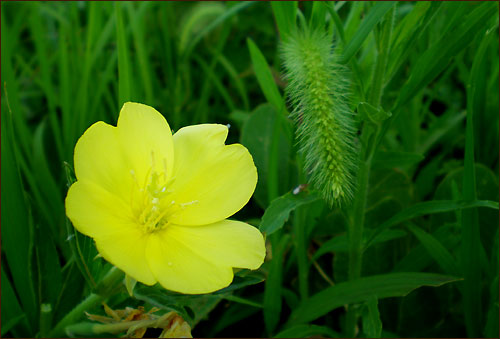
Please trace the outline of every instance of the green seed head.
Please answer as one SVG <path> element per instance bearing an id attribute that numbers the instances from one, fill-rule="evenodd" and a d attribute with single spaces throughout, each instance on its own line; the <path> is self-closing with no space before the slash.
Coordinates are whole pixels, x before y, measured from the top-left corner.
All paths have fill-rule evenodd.
<path id="1" fill-rule="evenodd" d="M 291 35 L 287 42 L 282 45 L 282 52 L 288 85 L 287 89 L 293 109 L 292 114 L 297 126 L 297 136 L 301 152 L 305 153 L 305 165 L 310 175 L 310 179 L 316 188 L 322 192 L 325 199 L 330 203 L 337 203 L 348 202 L 353 198 L 356 150 L 354 145 L 355 133 L 353 114 L 347 105 L 348 87 L 346 73 L 342 66 L 337 63 L 333 50 L 333 46 L 328 36 L 323 33 L 305 30 Z"/>

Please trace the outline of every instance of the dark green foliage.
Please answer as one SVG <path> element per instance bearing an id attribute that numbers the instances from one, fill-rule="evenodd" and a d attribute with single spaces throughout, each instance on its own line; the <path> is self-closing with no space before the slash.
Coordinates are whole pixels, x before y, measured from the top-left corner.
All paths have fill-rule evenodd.
<path id="1" fill-rule="evenodd" d="M 86 299 L 88 313 L 105 315 L 99 298 L 93 299 L 112 265 L 100 258 L 92 239 L 78 233 L 65 217 L 64 198 L 73 179 L 73 149 L 84 130 L 99 119 L 115 125 L 122 102 L 132 100 L 151 105 L 164 114 L 174 131 L 186 125 L 209 122 L 231 125 L 227 143 L 240 142 L 250 150 L 260 177 L 252 201 L 234 217 L 257 226 L 266 234 L 267 259 L 258 271 L 236 270 L 233 283 L 225 289 L 203 296 L 182 295 L 137 282 L 131 297 L 123 285 L 107 302 L 111 309 L 159 307 L 158 315 L 174 309 L 192 326 L 194 337 L 498 337 L 499 298 L 498 293 L 499 47 L 498 2 L 343 2 L 2 2 L 1 21 L 1 290 L 1 337 L 48 337 L 59 322 Z M 330 204 L 326 201 L 342 196 L 355 204 Z M 81 311 L 74 323 L 90 322 Z M 363 171 L 354 187 L 357 168 Z"/>

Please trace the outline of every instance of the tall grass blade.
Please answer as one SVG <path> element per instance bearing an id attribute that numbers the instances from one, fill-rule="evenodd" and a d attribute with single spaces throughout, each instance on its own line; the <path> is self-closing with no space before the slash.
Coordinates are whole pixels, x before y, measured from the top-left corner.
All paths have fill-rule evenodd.
<path id="1" fill-rule="evenodd" d="M 464 279 L 463 298 L 464 296 L 463 307 L 466 322 L 467 332 L 470 337 L 476 337 L 480 335 L 482 327 L 482 303 L 481 278 L 482 272 L 479 264 L 481 246 L 478 212 L 477 208 L 471 208 L 473 209 L 463 210 L 461 215 L 462 233 L 462 262 Z M 483 99 L 484 93 L 478 90 L 481 82 L 486 80 L 480 76 L 483 74 L 477 70 L 480 64 L 484 62 L 485 52 L 491 39 L 494 35 L 493 31 L 489 31 L 483 38 L 480 46 L 475 56 L 469 80 L 467 91 L 467 115 L 463 184 L 463 189 L 462 196 L 465 201 L 475 201 L 477 196 L 476 189 L 476 179 L 474 155 L 474 130 L 473 123 L 474 115 Z"/>
<path id="2" fill-rule="evenodd" d="M 360 278 L 352 281 L 340 283 L 325 289 L 302 302 L 298 308 L 293 311 L 288 324 L 297 323 L 304 323 L 312 321 L 345 304 L 353 304 L 367 301 L 374 297 L 379 299 L 391 297 L 402 297 L 407 295 L 413 290 L 422 286 L 438 286 L 459 280 L 453 277 L 429 273 L 414 272 L 416 273 L 391 273 Z"/>
<path id="3" fill-rule="evenodd" d="M 342 57 L 339 61 L 343 63 L 348 63 L 350 59 L 354 56 L 370 33 L 373 29 L 376 24 L 382 20 L 384 16 L 396 3 L 395 1 L 384 1 L 375 3 L 361 23 L 354 36 L 347 43 L 344 50 Z"/>
<path id="4" fill-rule="evenodd" d="M 132 100 L 131 83 L 132 83 L 131 74 L 131 70 L 127 37 L 126 31 L 124 27 L 122 11 L 122 3 L 116 1 L 115 6 L 116 28 L 117 39 L 118 59 L 118 108 L 119 110 L 125 102 Z"/>

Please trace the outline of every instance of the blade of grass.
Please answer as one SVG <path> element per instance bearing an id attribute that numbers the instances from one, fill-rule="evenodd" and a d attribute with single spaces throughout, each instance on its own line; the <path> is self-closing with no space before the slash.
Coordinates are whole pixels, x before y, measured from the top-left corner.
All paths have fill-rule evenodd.
<path id="1" fill-rule="evenodd" d="M 152 2 L 146 2 L 140 3 L 140 8 L 137 9 L 133 7 L 138 3 L 126 2 L 132 32 L 134 45 L 141 76 L 142 85 L 145 95 L 145 103 L 151 105 L 155 105 L 151 76 L 152 75 L 150 60 L 147 54 L 148 49 L 147 49 L 145 41 L 144 22 L 144 16 L 146 12 L 151 6 Z"/>
<path id="2" fill-rule="evenodd" d="M 478 207 L 484 207 L 496 209 L 499 209 L 499 203 L 497 202 L 485 200 L 465 201 L 437 200 L 435 201 L 427 201 L 416 204 L 398 213 L 378 226 L 366 243 L 365 249 L 369 247 L 373 242 L 374 238 L 384 230 L 408 220 L 420 216 L 437 213 L 450 212 L 461 209 L 466 209 Z"/>
<path id="3" fill-rule="evenodd" d="M 268 277 L 265 283 L 264 302 L 263 300 L 264 311 L 264 318 L 266 329 L 269 334 L 273 333 L 279 322 L 282 306 L 282 297 L 281 293 L 283 278 L 283 264 L 285 251 L 288 244 L 289 238 L 288 234 L 282 235 L 281 232 L 275 234 L 270 237 L 273 251 L 273 259 L 270 268 Z"/>
<path id="4" fill-rule="evenodd" d="M 16 135 L 21 156 L 22 159 L 29 159 L 29 156 L 32 143 L 32 136 L 27 126 L 23 117 L 23 112 L 18 89 L 19 85 L 16 80 L 15 69 L 13 65 L 12 53 L 16 51 L 10 49 L 11 45 L 19 38 L 12 33 L 7 25 L 7 21 L 4 16 L 4 11 L 1 12 L 1 47 L 2 55 L 1 59 L 2 81 L 1 88 L 5 95 L 5 99 L 9 101 L 9 105 L 12 112 L 12 123 L 13 133 Z"/>
<path id="5" fill-rule="evenodd" d="M 38 310 L 31 272 L 31 258 L 33 247 L 33 226 L 30 217 L 31 212 L 27 203 L 24 190 L 22 184 L 15 152 L 13 146 L 15 142 L 12 133 L 12 120 L 10 111 L 5 108 L 1 110 L 1 161 L 2 165 L 1 178 L 1 196 L 3 213 L 1 215 L 1 223 L 2 251 L 8 264 L 13 278 L 13 284 L 19 296 L 23 309 L 29 320 L 30 330 L 37 327 L 37 318 Z"/>
<path id="6" fill-rule="evenodd" d="M 196 121 L 205 122 L 209 122 L 209 106 L 208 101 L 210 97 L 211 87 L 212 81 L 226 102 L 231 111 L 234 110 L 235 105 L 234 105 L 230 96 L 215 73 L 215 68 L 217 64 L 218 55 L 221 55 L 223 49 L 227 41 L 231 28 L 230 24 L 224 24 L 221 31 L 218 41 L 212 53 L 210 64 L 208 64 L 196 54 L 194 58 L 203 69 L 203 70 L 208 76 L 204 77 L 203 85 L 202 86 L 200 99 L 198 103 L 196 112 L 195 113 Z"/>
<path id="7" fill-rule="evenodd" d="M 462 260 L 464 280 L 463 297 L 463 309 L 466 323 L 467 333 L 470 337 L 480 336 L 483 327 L 482 320 L 482 313 L 481 268 L 478 264 L 481 244 L 478 214 L 477 208 L 462 210 L 461 220 L 462 228 Z M 474 136 L 473 117 L 479 106 L 484 98 L 484 94 L 476 89 L 481 85 L 478 83 L 486 81 L 481 76 L 482 72 L 477 72 L 477 68 L 484 62 L 485 52 L 491 39 L 494 35 L 492 30 L 486 33 L 483 38 L 480 46 L 474 58 L 467 89 L 467 113 L 466 136 L 463 183 L 463 189 L 462 196 L 465 201 L 475 201 L 477 196 L 476 189 L 476 180 L 474 156 Z"/>
<path id="8" fill-rule="evenodd" d="M 360 278 L 352 281 L 340 283 L 325 289 L 302 302 L 298 308 L 293 311 L 288 323 L 288 325 L 309 322 L 315 320 L 333 310 L 348 304 L 358 303 L 367 301 L 374 297 L 379 299 L 391 297 L 402 297 L 407 295 L 413 290 L 422 286 L 438 286 L 459 280 L 453 277 L 429 273 L 414 272 L 416 273 L 391 273 Z"/>
<path id="9" fill-rule="evenodd" d="M 118 110 L 126 102 L 132 99 L 131 96 L 131 82 L 132 84 L 129 52 L 126 33 L 123 22 L 122 9 L 122 3 L 116 2 L 115 4 L 116 30 L 117 38 L 118 60 L 118 93 L 119 91 L 118 100 Z"/>
<path id="10" fill-rule="evenodd" d="M 99 28 L 100 9 L 96 3 L 89 3 L 88 10 L 88 19 L 85 52 L 83 60 L 83 69 L 81 77 L 81 81 L 79 84 L 79 94 L 77 98 L 76 106 L 78 114 L 74 118 L 74 129 L 72 135 L 73 138 L 72 145 L 83 132 L 86 128 L 88 123 L 90 123 L 88 106 L 89 106 L 89 88 L 94 55 L 93 51 Z"/>
<path id="11" fill-rule="evenodd" d="M 382 322 L 380 318 L 380 315 L 378 307 L 378 299 L 375 297 L 371 297 L 365 302 L 362 319 L 363 331 L 366 337 L 373 338 L 380 338 L 382 330 Z"/>
<path id="12" fill-rule="evenodd" d="M 352 39 L 350 39 L 345 48 L 342 56 L 339 61 L 344 64 L 348 62 L 356 53 L 360 48 L 363 43 L 369 34 L 375 26 L 396 3 L 395 1 L 379 2 L 374 4 L 370 11 L 363 20 L 360 25 Z"/>
<path id="13" fill-rule="evenodd" d="M 315 1 L 317 2 L 313 2 L 313 4 L 309 25 L 312 29 L 316 28 L 323 29 L 325 26 L 326 12 L 326 8 L 323 1 Z"/>
<path id="14" fill-rule="evenodd" d="M 247 91 L 243 81 L 242 81 L 240 76 L 237 74 L 236 70 L 229 60 L 222 54 L 218 54 L 218 61 L 224 68 L 231 78 L 242 99 L 243 105 L 244 110 L 248 111 L 250 110 L 250 106 Z"/>
<path id="15" fill-rule="evenodd" d="M 346 41 L 344 29 L 341 20 L 336 11 L 334 4 L 331 2 L 323 2 L 323 4 L 326 8 L 330 15 L 334 23 L 336 29 L 340 38 L 342 45 L 340 46 L 345 47 Z M 363 80 L 356 58 L 351 58 L 349 62 L 353 72 L 358 88 L 358 95 L 361 102 L 365 101 L 365 93 Z"/>
<path id="16" fill-rule="evenodd" d="M 239 12 L 253 5 L 256 2 L 250 1 L 246 2 L 241 2 L 227 9 L 225 13 L 219 16 L 207 26 L 191 40 L 189 42 L 185 50 L 185 53 L 182 54 L 182 58 L 188 59 L 192 52 L 194 48 L 199 42 L 200 40 L 208 34 L 214 29 L 228 19 L 235 15 Z"/>
<path id="17" fill-rule="evenodd" d="M 27 322 L 26 316 L 20 306 L 10 281 L 4 271 L 4 266 L 1 269 L 1 293 L 2 297 L 1 302 L 1 307 L 2 311 L 1 316 L 1 320 L 2 324 L 1 329 L 1 336 L 4 337 L 13 328 L 17 325 L 19 325 L 17 329 L 22 336 L 29 336 L 29 331 L 28 333 L 29 326 Z"/>
<path id="18" fill-rule="evenodd" d="M 213 83 L 226 103 L 229 111 L 235 111 L 236 107 L 230 95 L 223 84 L 222 84 L 220 80 L 211 68 L 204 62 L 202 58 L 201 58 L 194 54 L 193 58 L 201 67 L 205 73 L 208 79 L 210 79 Z M 205 123 L 207 119 L 201 121 Z"/>
<path id="19" fill-rule="evenodd" d="M 47 49 L 49 45 L 47 42 L 47 34 L 45 26 L 42 23 L 42 17 L 40 14 L 40 3 L 34 3 L 29 22 L 30 31 L 35 45 L 35 51 L 40 69 L 40 78 L 43 91 L 44 91 L 48 106 L 48 116 L 55 142 L 57 151 L 59 158 L 62 158 L 64 154 L 60 124 L 56 111 L 56 100 L 55 91 L 53 87 L 51 66 L 49 63 L 50 60 Z"/>
<path id="20" fill-rule="evenodd" d="M 248 37 L 247 43 L 250 53 L 254 70 L 261 89 L 268 102 L 272 104 L 279 113 L 285 110 L 285 103 L 280 93 L 272 75 L 270 68 L 265 58 L 260 50 L 254 42 Z"/>
<path id="21" fill-rule="evenodd" d="M 394 108 L 391 111 L 396 114 L 400 107 L 404 104 L 436 77 L 440 74 L 443 69 L 447 66 L 451 58 L 455 56 L 472 42 L 478 31 L 482 29 L 488 21 L 497 12 L 494 8 L 498 5 L 492 2 L 488 3 L 484 2 L 477 5 L 473 11 L 469 13 L 466 18 L 462 18 L 456 27 L 445 34 L 420 57 L 417 63 L 413 68 L 412 72 L 407 82 L 402 88 Z"/>
<path id="22" fill-rule="evenodd" d="M 291 1 L 287 2 L 281 1 L 273 1 L 275 2 L 270 2 L 275 19 L 277 25 L 281 40 L 285 40 L 287 35 L 291 33 L 296 26 L 296 17 L 298 6 L 298 1 Z"/>
<path id="23" fill-rule="evenodd" d="M 412 224 L 407 226 L 410 231 L 414 234 L 427 251 L 439 265 L 443 269 L 444 273 L 456 276 L 460 275 L 459 274 L 459 270 L 457 265 L 453 257 L 447 249 L 434 237 L 417 226 Z"/>

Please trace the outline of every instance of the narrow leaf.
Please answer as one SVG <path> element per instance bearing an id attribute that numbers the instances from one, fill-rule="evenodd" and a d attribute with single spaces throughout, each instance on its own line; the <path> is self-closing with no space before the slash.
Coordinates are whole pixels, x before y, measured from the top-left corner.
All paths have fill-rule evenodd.
<path id="1" fill-rule="evenodd" d="M 484 207 L 496 209 L 500 209 L 498 202 L 483 200 L 479 200 L 468 202 L 462 201 L 440 200 L 433 201 L 427 201 L 416 204 L 398 213 L 380 225 L 373 234 L 365 246 L 368 247 L 372 243 L 374 238 L 381 232 L 386 229 L 405 221 L 423 215 L 448 212 L 456 210 L 477 207 Z"/>
<path id="2" fill-rule="evenodd" d="M 405 167 L 417 164 L 424 159 L 424 155 L 417 153 L 404 152 L 390 151 L 380 151 L 375 154 L 372 163 L 372 169 L 389 169 L 399 167 Z"/>
<path id="3" fill-rule="evenodd" d="M 480 250 L 482 246 L 480 236 L 478 209 L 475 208 L 462 211 L 461 217 L 462 231 L 462 259 L 464 280 L 463 297 L 463 306 L 468 337 L 476 337 L 481 335 L 482 321 L 482 313 L 481 268 L 478 264 L 480 261 Z M 464 163 L 463 186 L 462 198 L 466 201 L 472 201 L 476 200 L 476 178 L 474 154 L 474 129 L 473 124 L 474 116 L 478 107 L 477 103 L 483 98 L 483 94 L 479 91 L 481 79 L 478 68 L 484 61 L 485 57 L 485 53 L 491 39 L 494 35 L 493 31 L 489 31 L 483 38 L 479 48 L 474 59 L 467 89 L 467 112 L 466 137 Z"/>
<path id="4" fill-rule="evenodd" d="M 273 12 L 278 28 L 282 40 L 286 40 L 286 36 L 291 33 L 295 26 L 295 21 L 297 13 L 298 4 L 297 1 L 273 1 L 269 4 L 271 4 Z"/>
<path id="5" fill-rule="evenodd" d="M 257 79 L 262 91 L 268 102 L 272 104 L 277 111 L 280 112 L 285 108 L 284 102 L 272 75 L 270 68 L 265 58 L 260 50 L 254 42 L 248 37 L 247 43 L 252 61 L 253 67 L 256 74 Z"/>
<path id="6" fill-rule="evenodd" d="M 284 224 L 288 219 L 291 212 L 298 207 L 315 201 L 321 198 L 319 194 L 302 192 L 295 194 L 292 191 L 282 196 L 273 200 L 263 215 L 261 223 L 259 227 L 261 231 L 269 235 L 282 228 Z"/>
<path id="7" fill-rule="evenodd" d="M 455 275 L 459 275 L 459 271 L 455 261 L 453 257 L 447 249 L 433 236 L 415 225 L 409 225 L 408 228 L 417 238 L 425 248 L 427 251 L 439 265 L 443 270 L 447 274 Z"/>
<path id="8" fill-rule="evenodd" d="M 378 300 L 376 297 L 372 297 L 365 303 L 365 307 L 363 313 L 362 319 L 363 329 L 364 334 L 369 338 L 380 338 L 382 330 L 382 323 L 380 318 L 380 314 L 378 308 Z"/>
<path id="9" fill-rule="evenodd" d="M 384 16 L 396 3 L 395 1 L 384 1 L 382 2 L 376 2 L 367 15 L 360 24 L 358 29 L 353 37 L 347 44 L 340 62 L 347 63 L 356 53 L 360 48 L 363 43 L 376 24 L 381 21 Z"/>
<path id="10" fill-rule="evenodd" d="M 430 273 L 414 272 L 416 273 L 394 273 L 365 277 L 355 280 L 338 284 L 325 289 L 306 300 L 294 311 L 290 317 L 289 323 L 303 323 L 312 321 L 339 307 L 349 304 L 364 302 L 369 300 L 374 297 L 379 299 L 391 297 L 400 297 L 405 296 L 415 289 L 422 286 L 438 286 L 459 280 L 453 277 Z"/>
<path id="11" fill-rule="evenodd" d="M 280 317 L 282 305 L 282 297 L 281 293 L 282 287 L 284 254 L 290 237 L 287 235 L 280 237 L 277 234 L 270 237 L 273 250 L 272 254 L 274 258 L 272 259 L 268 277 L 265 284 L 265 288 L 263 306 L 264 320 L 267 332 L 269 334 L 273 332 L 278 324 Z"/>

